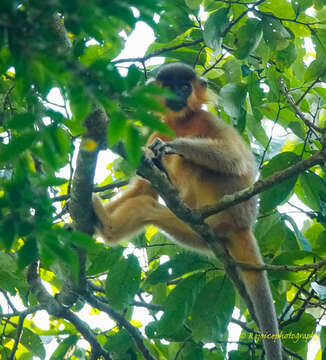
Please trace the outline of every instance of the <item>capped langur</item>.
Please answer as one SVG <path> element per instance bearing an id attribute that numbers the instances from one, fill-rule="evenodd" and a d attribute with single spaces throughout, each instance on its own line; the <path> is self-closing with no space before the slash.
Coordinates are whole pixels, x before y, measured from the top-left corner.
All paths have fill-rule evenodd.
<path id="1" fill-rule="evenodd" d="M 180 63 L 173 63 L 161 66 L 155 81 L 161 86 L 170 90 L 171 95 L 164 95 L 161 100 L 167 110 L 162 116 L 162 120 L 169 125 L 176 135 L 175 140 L 157 132 L 149 138 L 147 146 L 151 145 L 156 138 L 164 142 L 161 147 L 162 157 L 161 162 L 171 181 L 178 190 L 181 198 L 191 208 L 199 208 L 206 205 L 216 204 L 224 195 L 233 193 L 249 186 L 254 182 L 256 175 L 256 168 L 253 156 L 237 131 L 211 113 L 202 109 L 202 105 L 208 103 L 209 97 L 206 81 L 197 75 L 190 66 Z M 96 194 L 93 199 L 94 210 L 99 221 L 99 229 L 108 244 L 113 245 L 125 237 L 140 230 L 145 225 L 153 224 L 169 234 L 177 243 L 201 252 L 209 251 L 205 241 L 187 224 L 182 221 L 166 207 L 158 202 L 158 196 L 148 180 L 137 177 L 129 187 L 116 199 L 104 204 Z M 206 221 L 216 233 L 219 238 L 223 238 L 223 245 L 235 261 L 255 265 L 262 265 L 262 260 L 251 227 L 256 218 L 256 200 L 252 198 L 207 218 Z M 239 269 L 240 275 L 253 304 L 262 334 L 268 335 L 264 342 L 267 360 L 282 360 L 280 341 L 277 336 L 278 326 L 269 284 L 265 272 L 259 271 Z"/>

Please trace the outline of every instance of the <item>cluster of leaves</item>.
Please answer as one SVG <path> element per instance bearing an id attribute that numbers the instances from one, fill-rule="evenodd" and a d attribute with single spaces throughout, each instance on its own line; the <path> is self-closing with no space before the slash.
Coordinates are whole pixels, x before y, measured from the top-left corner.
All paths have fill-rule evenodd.
<path id="1" fill-rule="evenodd" d="M 17 294 L 26 309 L 32 309 L 38 302 L 26 279 L 26 269 L 36 258 L 41 260 L 40 277 L 51 286 L 53 294 L 61 292 L 66 277 L 70 275 L 77 282 L 81 265 L 74 248 L 81 247 L 87 252 L 86 276 L 101 299 L 131 322 L 134 308 L 139 305 L 147 308 L 153 320 L 146 325 L 143 341 L 156 359 L 259 359 L 262 345 L 248 329 L 257 330 L 243 302 L 217 261 L 185 251 L 151 227 L 145 234 L 132 239 L 134 245 L 141 249 L 141 256 L 125 255 L 124 247 L 109 248 L 81 233 L 69 232 L 63 228 L 66 203 L 59 208 L 54 206 L 54 196 L 69 195 L 72 175 L 60 177 L 58 173 L 62 168 L 73 169 L 72 157 L 78 150 L 78 140 L 84 131 L 84 121 L 92 112 L 95 104 L 100 104 L 109 116 L 108 146 L 112 148 L 122 140 L 128 161 L 120 159 L 108 164 L 109 174 L 101 185 L 127 178 L 137 165 L 147 136 L 153 129 L 167 134 L 170 130 L 153 115 L 162 108 L 152 97 L 159 92 L 153 84 L 145 84 L 148 59 L 160 55 L 171 61 L 181 61 L 194 65 L 198 73 L 205 75 L 220 98 L 214 110 L 222 120 L 233 124 L 252 148 L 260 165 L 262 179 L 301 161 L 320 151 L 324 145 L 323 133 L 307 125 L 291 108 L 279 85 L 279 79 L 283 78 L 300 111 L 314 124 L 323 127 L 326 113 L 326 0 L 243 0 L 87 1 L 79 0 L 71 1 L 1 0 L 0 7 L 0 286 L 2 304 L 8 303 L 9 311 L 2 309 L 0 328 L 0 357 L 7 359 L 46 358 L 45 342 L 55 339 L 58 344 L 50 359 L 87 359 L 90 351 L 80 346 L 81 335 L 69 321 L 51 317 L 48 330 L 41 330 L 30 315 L 19 313 L 10 299 Z M 325 256 L 326 192 L 325 167 L 318 166 L 289 179 L 261 194 L 259 219 L 255 227 L 255 234 L 265 261 L 277 265 L 302 265 L 319 261 Z M 277 312 L 280 319 L 284 345 L 294 353 L 289 358 L 307 358 L 308 334 L 320 334 L 321 348 L 315 356 L 318 360 L 326 346 L 326 332 L 320 329 L 325 310 L 326 284 L 325 269 L 298 272 L 280 271 L 269 274 Z M 143 359 L 144 355 L 130 329 L 119 324 L 112 329 L 92 329 L 98 341 L 115 359 Z M 144 71 L 124 60 L 115 60 L 138 21 L 146 22 L 155 31 L 156 39 L 143 58 L 135 59 Z M 236 350 L 228 351 L 228 328 L 236 305 L 248 323 L 242 324 L 241 343 Z M 59 90 L 64 102 L 58 106 L 49 103 L 48 96 L 53 89 Z M 289 203 L 298 215 L 306 216 L 302 229 L 295 223 L 298 217 L 279 206 Z M 78 315 L 86 301 L 80 293 L 80 300 L 70 310 Z M 128 66 L 127 75 L 122 76 L 119 69 Z M 291 338 L 290 334 L 301 335 L 300 340 Z M 163 263 L 162 256 L 168 256 L 168 261 Z"/>

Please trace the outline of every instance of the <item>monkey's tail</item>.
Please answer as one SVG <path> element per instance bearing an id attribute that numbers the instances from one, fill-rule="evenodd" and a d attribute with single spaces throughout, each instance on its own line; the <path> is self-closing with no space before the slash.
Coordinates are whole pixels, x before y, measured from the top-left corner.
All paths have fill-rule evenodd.
<path id="1" fill-rule="evenodd" d="M 282 360 L 282 347 L 279 335 L 278 323 L 268 279 L 265 271 L 261 271 L 243 269 L 239 270 L 248 294 L 254 306 L 255 315 L 258 320 L 267 360 Z M 259 265 L 263 263 L 257 246 L 255 237 L 249 229 L 244 231 L 238 232 L 231 237 L 230 242 L 227 246 L 231 256 L 237 261 L 254 265 Z"/>

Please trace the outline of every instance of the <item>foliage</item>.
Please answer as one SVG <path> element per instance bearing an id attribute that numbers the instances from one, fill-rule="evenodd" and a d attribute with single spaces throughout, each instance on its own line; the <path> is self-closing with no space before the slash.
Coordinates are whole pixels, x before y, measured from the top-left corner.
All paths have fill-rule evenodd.
<path id="1" fill-rule="evenodd" d="M 133 359 L 149 358 L 144 348 L 156 359 L 260 359 L 262 347 L 254 332 L 257 328 L 240 297 L 224 274 L 218 261 L 192 253 L 175 245 L 153 227 L 130 240 L 134 246 L 126 249 L 128 242 L 111 249 L 82 232 L 71 232 L 63 225 L 70 222 L 67 212 L 77 151 L 98 151 L 98 142 L 89 140 L 79 147 L 81 137 L 85 134 L 85 119 L 92 116 L 95 104 L 103 108 L 109 117 L 107 146 L 121 154 L 121 142 L 127 159 L 106 160 L 107 176 L 99 186 L 105 187 L 107 196 L 134 172 L 141 157 L 141 149 L 151 131 L 171 132 L 155 115 L 162 107 L 153 97 L 160 90 L 146 81 L 153 69 L 148 64 L 149 59 L 164 55 L 167 62 L 181 61 L 194 65 L 197 72 L 207 77 L 210 85 L 219 95 L 219 104 L 210 110 L 237 129 L 252 149 L 264 179 L 318 153 L 325 145 L 326 87 L 326 0 L 263 0 L 255 1 L 233 0 L 195 0 L 73 1 L 1 0 L 0 6 L 0 284 L 2 311 L 0 327 L 0 358 L 26 360 L 35 358 L 70 359 L 104 358 Z M 309 336 L 319 335 L 321 348 L 314 359 L 320 359 L 326 343 L 325 328 L 321 329 L 325 309 L 326 273 L 323 267 L 305 267 L 299 272 L 288 271 L 284 265 L 301 266 L 321 261 L 326 256 L 326 176 L 324 164 L 291 177 L 262 193 L 255 233 L 266 263 L 282 266 L 269 275 L 288 359 L 307 358 Z M 146 22 L 153 30 L 157 38 L 143 58 L 116 60 L 138 21 Z M 115 324 L 89 328 L 81 312 L 89 302 L 92 306 L 91 316 L 96 317 L 99 309 L 108 313 Z M 40 258 L 40 277 L 49 290 L 47 301 L 41 301 L 30 273 Z M 78 295 L 67 310 L 59 306 L 65 294 L 67 278 L 71 278 Z M 227 346 L 231 321 L 242 328 L 239 347 L 232 350 Z M 141 324 L 132 319 L 135 309 L 140 306 L 147 309 L 152 321 Z M 78 283 L 84 267 L 90 291 L 105 305 L 99 306 Z M 34 314 L 42 308 L 50 313 L 47 330 L 41 329 Z M 54 106 L 47 96 L 55 89 L 64 101 Z M 241 322 L 232 318 L 235 306 L 241 311 Z M 56 345 L 51 354 L 46 344 L 51 341 Z M 294 98 L 296 108 L 290 105 L 289 94 Z M 82 336 L 92 347 L 83 347 Z M 285 90 L 280 87 L 281 77 L 285 83 Z M 82 260 L 80 248 L 88 259 Z M 136 328 L 144 328 L 143 336 Z"/>

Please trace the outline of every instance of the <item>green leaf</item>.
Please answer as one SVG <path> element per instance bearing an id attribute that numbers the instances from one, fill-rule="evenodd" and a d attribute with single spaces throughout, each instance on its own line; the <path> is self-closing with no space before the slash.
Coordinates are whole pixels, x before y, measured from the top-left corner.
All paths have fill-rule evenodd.
<path id="1" fill-rule="evenodd" d="M 271 13 L 275 16 L 281 18 L 295 19 L 295 13 L 290 3 L 290 2 L 282 0 L 268 0 L 263 2 L 263 3 L 259 5 L 259 10 L 263 11 L 264 12 Z M 266 21 L 270 20 L 271 17 L 267 17 Z M 302 0 L 297 0 L 300 1 Z"/>
<path id="2" fill-rule="evenodd" d="M 253 135 L 260 144 L 266 148 L 269 140 L 267 135 L 266 134 L 264 129 L 261 124 L 261 122 L 256 120 L 256 117 L 255 117 L 251 115 L 247 114 L 246 120 L 247 118 L 247 124 L 248 128 Z"/>
<path id="3" fill-rule="evenodd" d="M 11 160 L 19 155 L 26 150 L 30 148 L 33 143 L 36 139 L 37 138 L 37 134 L 33 132 L 28 132 L 12 138 L 9 144 L 0 146 L 0 162 L 6 162 Z"/>
<path id="4" fill-rule="evenodd" d="M 257 222 L 255 229 L 255 235 L 258 242 L 260 250 L 263 255 L 267 254 L 276 254 L 280 252 L 280 250 L 300 250 L 297 239 L 291 230 L 285 225 L 284 220 L 280 216 L 280 214 L 276 212 L 271 215 L 264 217 Z"/>
<path id="5" fill-rule="evenodd" d="M 293 42 L 291 42 L 288 47 L 284 49 L 277 52 L 277 57 L 276 55 L 277 61 L 278 63 L 282 65 L 286 68 L 290 67 L 292 63 L 296 60 L 297 55 L 297 51 L 296 47 Z"/>
<path id="6" fill-rule="evenodd" d="M 304 77 L 304 81 L 307 82 L 313 81 L 318 78 L 324 76 L 326 73 L 326 56 L 319 56 L 317 59 L 311 62 L 306 71 Z"/>
<path id="7" fill-rule="evenodd" d="M 15 240 L 18 235 L 18 223 L 16 218 L 12 215 L 9 215 L 2 219 L 0 230 L 0 239 L 1 245 L 5 247 L 5 249 L 10 250 Z M 12 204 L 13 207 L 17 204 Z"/>
<path id="8" fill-rule="evenodd" d="M 261 120 L 261 116 L 257 116 L 254 108 L 260 106 L 263 102 L 264 92 L 260 85 L 260 80 L 258 76 L 255 72 L 250 72 L 250 73 L 247 79 L 247 88 L 249 96 L 251 107 L 256 119 L 257 119 Z"/>
<path id="9" fill-rule="evenodd" d="M 238 82 L 241 80 L 241 64 L 238 59 L 231 58 L 224 63 L 222 67 L 225 73 L 227 83 Z"/>
<path id="10" fill-rule="evenodd" d="M 260 211 L 263 213 L 267 213 L 272 210 L 278 205 L 288 198 L 296 182 L 297 176 L 294 176 L 265 191 L 261 194 L 260 203 Z M 261 173 L 263 180 L 279 171 L 283 170 L 298 162 L 301 158 L 295 154 L 291 152 L 284 152 L 271 159 L 267 165 L 265 165 Z"/>
<path id="11" fill-rule="evenodd" d="M 303 12 L 313 5 L 313 1 L 311 0 L 299 0 L 301 1 L 295 0 L 291 0 L 291 4 L 297 16 L 301 13 Z"/>
<path id="12" fill-rule="evenodd" d="M 243 59 L 249 56 L 251 52 L 253 52 L 257 47 L 262 37 L 262 22 L 256 19 L 248 18 L 244 26 L 240 27 L 237 34 L 237 40 L 235 52 L 232 54 L 239 59 Z"/>
<path id="13" fill-rule="evenodd" d="M 127 126 L 127 130 L 125 146 L 126 151 L 128 160 L 130 164 L 135 169 L 138 165 L 142 154 L 141 147 L 143 144 L 138 128 L 132 125 Z"/>
<path id="14" fill-rule="evenodd" d="M 305 172 L 300 174 L 299 178 L 299 182 L 298 186 L 296 186 L 295 190 L 296 194 L 301 201 L 312 209 L 316 211 L 321 211 L 321 201 L 326 201 L 326 185 L 324 180 L 314 173 L 309 171 Z"/>
<path id="15" fill-rule="evenodd" d="M 68 265 L 75 280 L 79 279 L 78 278 L 79 270 L 79 261 L 76 253 L 71 247 L 71 245 L 67 245 L 62 243 L 56 233 L 52 231 L 53 232 L 43 233 L 44 237 L 43 241 L 39 243 L 40 249 L 41 261 L 49 265 L 56 260 L 62 261 L 64 264 Z"/>
<path id="16" fill-rule="evenodd" d="M 235 293 L 233 285 L 227 277 L 223 276 L 220 276 L 207 283 L 198 296 L 195 303 L 192 314 L 192 333 L 195 340 L 209 342 L 219 337 L 219 334 L 225 332 L 232 316 L 235 304 Z"/>
<path id="17" fill-rule="evenodd" d="M 39 358 L 44 359 L 46 354 L 44 346 L 39 336 L 29 329 L 25 327 L 24 327 L 20 341 L 32 354 L 39 357 Z"/>
<path id="18" fill-rule="evenodd" d="M 120 329 L 119 331 L 109 335 L 105 344 L 104 348 L 111 352 L 110 353 L 114 354 L 115 357 L 120 359 L 129 358 L 129 356 L 126 357 L 127 353 L 129 349 L 133 345 L 133 341 L 128 332 L 124 329 Z"/>
<path id="19" fill-rule="evenodd" d="M 316 50 L 316 58 L 324 57 L 326 52 L 326 30 L 322 28 L 320 29 L 317 28 L 312 34 L 311 38 Z"/>
<path id="20" fill-rule="evenodd" d="M 70 105 L 73 116 L 73 121 L 77 122 L 77 124 L 81 124 L 86 118 L 90 112 L 91 110 L 91 106 L 87 95 L 84 88 L 81 83 L 76 83 L 69 89 L 69 97 Z"/>
<path id="21" fill-rule="evenodd" d="M 123 251 L 123 247 L 119 246 L 109 248 L 104 246 L 103 244 L 96 243 L 94 247 L 88 251 L 88 256 L 90 264 L 87 269 L 87 275 L 92 276 L 101 274 L 107 271 L 121 258 Z"/>
<path id="22" fill-rule="evenodd" d="M 271 17 L 267 17 L 263 19 L 263 36 L 265 41 L 271 50 L 280 50 L 284 49 L 288 47 L 291 40 L 292 40 L 292 36 L 289 30 L 286 29 L 279 20 Z"/>
<path id="23" fill-rule="evenodd" d="M 19 130 L 19 131 L 29 127 L 33 129 L 33 126 L 36 120 L 34 115 L 30 113 L 23 113 L 21 114 L 15 114 L 12 118 L 8 120 L 8 125 L 7 123 L 8 128 L 12 129 L 13 130 Z"/>
<path id="24" fill-rule="evenodd" d="M 184 279 L 179 282 L 169 295 L 166 304 L 165 311 L 160 321 L 156 322 L 154 329 L 152 329 L 155 336 L 173 337 L 178 330 L 183 327 L 184 320 L 189 316 L 192 311 L 195 300 L 204 285 L 204 274 L 195 274 Z"/>
<path id="25" fill-rule="evenodd" d="M 116 309 L 120 311 L 130 304 L 138 290 L 141 278 L 141 269 L 138 262 L 137 258 L 133 255 L 129 255 L 127 259 L 122 258 L 115 263 L 109 273 L 106 280 L 105 287 L 106 296 L 110 304 Z"/>
<path id="26" fill-rule="evenodd" d="M 286 266 L 295 265 L 302 265 L 311 263 L 316 261 L 316 255 L 309 252 L 304 251 L 300 249 L 300 250 L 291 249 L 290 251 L 286 252 L 285 251 L 273 259 L 272 265 L 288 265 Z M 273 273 L 273 278 L 278 279 L 283 279 L 288 280 L 295 283 L 299 283 L 306 280 L 310 273 L 309 269 L 306 271 L 301 271 L 296 273 L 294 272 L 285 272 L 287 271 L 277 272 Z"/>
<path id="27" fill-rule="evenodd" d="M 220 91 L 219 96 L 221 105 L 223 106 L 226 113 L 231 117 L 233 124 L 240 132 L 243 131 L 245 123 L 246 113 L 244 106 L 244 102 L 246 97 L 247 91 L 246 85 L 239 83 L 227 83 Z"/>
<path id="28" fill-rule="evenodd" d="M 155 285 L 161 282 L 167 282 L 177 278 L 190 272 L 200 269 L 204 266 L 209 264 L 206 260 L 199 255 L 195 253 L 182 253 L 177 255 L 167 262 L 161 265 L 149 275 L 146 281 L 149 284 Z"/>
<path id="29" fill-rule="evenodd" d="M 142 77 L 142 73 L 135 65 L 131 65 L 128 69 L 128 73 L 126 78 L 125 79 L 126 83 L 126 87 L 130 89 L 131 90 L 137 85 Z"/>
<path id="30" fill-rule="evenodd" d="M 309 340 L 314 336 L 316 327 L 316 321 L 312 315 L 305 313 L 300 317 L 300 320 L 296 322 L 286 326 L 281 330 L 281 338 L 284 345 L 288 348 L 294 351 L 304 350 L 306 351 Z"/>
<path id="31" fill-rule="evenodd" d="M 119 141 L 123 139 L 126 133 L 127 126 L 127 122 L 125 117 L 123 113 L 118 111 L 110 113 L 110 119 L 108 127 L 108 138 L 109 146 L 112 147 L 118 143 Z"/>
<path id="32" fill-rule="evenodd" d="M 78 336 L 73 334 L 64 339 L 58 346 L 54 352 L 52 354 L 50 360 L 61 360 L 65 358 L 66 358 L 67 353 L 71 351 L 71 348 L 75 346 L 78 340 Z"/>
<path id="33" fill-rule="evenodd" d="M 86 66 L 90 66 L 93 62 L 106 55 L 109 55 L 109 51 L 102 46 L 100 45 L 90 45 L 85 48 L 85 49 L 82 56 L 79 57 L 81 63 Z"/>
<path id="34" fill-rule="evenodd" d="M 206 45 L 212 49 L 214 54 L 219 54 L 221 50 L 221 47 L 223 39 L 222 37 L 224 32 L 229 24 L 228 14 L 229 10 L 226 6 L 218 10 L 210 15 L 205 24 L 203 35 L 204 39 Z"/>
<path id="35" fill-rule="evenodd" d="M 269 85 L 270 89 L 271 92 L 276 101 L 279 99 L 281 93 L 280 90 L 279 80 L 281 76 L 276 70 L 275 67 L 270 67 L 265 70 L 267 78 L 267 84 Z"/>
<path id="36" fill-rule="evenodd" d="M 78 247 L 88 250 L 90 250 L 96 245 L 96 241 L 94 238 L 90 236 L 85 233 L 75 231 L 71 232 L 68 231 L 64 233 L 69 239 L 72 243 Z"/>
<path id="37" fill-rule="evenodd" d="M 37 257 L 38 253 L 38 249 L 36 240 L 34 237 L 28 236 L 30 237 L 27 237 L 22 248 L 19 250 L 18 255 L 18 265 L 20 269 L 22 269 L 33 262 Z"/>
<path id="38" fill-rule="evenodd" d="M 326 5 L 326 1 L 324 0 L 313 0 L 314 8 L 315 6 L 316 10 L 321 10 L 323 7 L 324 6 Z"/>
<path id="39" fill-rule="evenodd" d="M 326 328 L 324 325 L 321 330 L 320 336 L 321 348 L 324 352 L 326 348 Z"/>
<path id="40" fill-rule="evenodd" d="M 201 0 L 185 0 L 186 5 L 191 9 L 195 9 L 194 10 L 198 8 L 201 3 Z"/>
<path id="41" fill-rule="evenodd" d="M 13 257 L 3 252 L 0 252 L 0 287 L 5 290 L 12 292 L 14 291 L 14 287 L 18 286 L 18 285 L 22 284 L 22 280 L 18 271 L 18 268 L 15 261 Z"/>
<path id="42" fill-rule="evenodd" d="M 185 346 L 183 348 L 180 354 L 180 360 L 202 360 L 207 358 L 205 357 L 204 359 L 203 349 L 201 345 L 199 344 L 198 344 L 187 342 Z"/>
<path id="43" fill-rule="evenodd" d="M 160 118 L 154 115 L 148 113 L 141 110 L 140 110 L 135 114 L 135 118 L 140 120 L 144 125 L 149 127 L 152 131 L 153 130 L 160 132 L 161 134 L 165 134 L 170 136 L 174 136 L 174 134 L 170 127 L 166 124 L 160 120 Z"/>
<path id="44" fill-rule="evenodd" d="M 299 229 L 296 223 L 291 217 L 286 215 L 287 214 L 283 214 L 282 217 L 290 223 L 293 228 L 296 235 L 297 240 L 302 250 L 307 251 L 312 251 L 312 246 Z"/>

